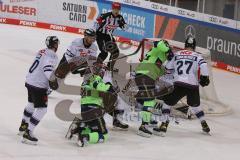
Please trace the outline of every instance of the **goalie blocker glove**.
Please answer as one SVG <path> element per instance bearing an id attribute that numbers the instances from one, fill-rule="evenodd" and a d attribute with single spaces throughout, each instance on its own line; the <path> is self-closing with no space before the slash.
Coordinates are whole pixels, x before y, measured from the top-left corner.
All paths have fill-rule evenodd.
<path id="1" fill-rule="evenodd" d="M 210 82 L 209 77 L 210 76 L 206 76 L 200 75 L 200 81 L 199 82 L 202 87 L 208 86 Z"/>

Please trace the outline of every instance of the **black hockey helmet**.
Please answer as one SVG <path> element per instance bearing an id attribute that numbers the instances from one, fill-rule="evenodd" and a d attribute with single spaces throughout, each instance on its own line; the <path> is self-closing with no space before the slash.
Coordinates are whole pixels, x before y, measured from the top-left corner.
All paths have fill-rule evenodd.
<path id="1" fill-rule="evenodd" d="M 86 36 L 95 37 L 96 35 L 96 33 L 94 29 L 86 29 L 84 32 L 84 36 Z"/>
<path id="2" fill-rule="evenodd" d="M 194 51 L 196 47 L 196 41 L 194 37 L 190 36 L 189 35 L 185 41 L 185 48 L 192 48 Z"/>
<path id="3" fill-rule="evenodd" d="M 57 36 L 48 36 L 46 39 L 45 43 L 48 48 L 54 48 L 55 43 L 56 44 L 59 44 L 60 42 Z"/>

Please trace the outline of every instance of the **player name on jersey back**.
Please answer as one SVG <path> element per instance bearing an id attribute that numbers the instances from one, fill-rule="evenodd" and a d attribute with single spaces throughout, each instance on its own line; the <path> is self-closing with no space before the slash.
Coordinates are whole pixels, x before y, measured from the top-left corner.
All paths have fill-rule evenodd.
<path id="1" fill-rule="evenodd" d="M 49 88 L 49 80 L 51 76 L 58 61 L 58 58 L 56 54 L 53 50 L 49 49 L 43 49 L 38 52 L 33 63 L 30 68 L 28 73 L 26 77 L 26 81 L 25 82 L 30 85 L 38 88 L 47 89 Z"/>
<path id="2" fill-rule="evenodd" d="M 193 61 L 197 61 L 197 57 L 192 55 L 177 55 L 175 58 L 175 62 L 176 60 L 187 59 Z"/>

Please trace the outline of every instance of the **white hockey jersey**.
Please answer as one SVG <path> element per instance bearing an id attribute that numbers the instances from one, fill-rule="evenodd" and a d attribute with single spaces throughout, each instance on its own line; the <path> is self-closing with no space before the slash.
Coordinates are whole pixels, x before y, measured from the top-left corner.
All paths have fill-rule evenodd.
<path id="1" fill-rule="evenodd" d="M 83 38 L 79 38 L 75 39 L 67 50 L 64 55 L 66 59 L 68 62 L 69 63 L 75 60 L 84 62 L 87 61 L 87 62 L 93 58 L 94 60 L 95 61 L 97 57 L 97 53 L 98 49 L 95 43 L 94 43 L 89 47 L 87 49 L 84 45 L 83 40 Z"/>
<path id="2" fill-rule="evenodd" d="M 187 50 L 182 50 L 175 53 L 173 59 L 169 62 L 167 63 L 166 68 L 166 69 L 170 70 L 174 70 L 174 83 L 180 83 L 186 84 L 192 86 L 199 86 L 199 76 L 202 75 L 209 76 L 207 64 L 206 62 L 200 54 L 196 52 Z"/>
<path id="3" fill-rule="evenodd" d="M 33 86 L 40 88 L 47 89 L 49 88 L 49 80 L 58 62 L 58 58 L 56 54 L 53 50 L 46 48 L 47 49 L 40 50 L 37 54 L 35 59 L 32 65 L 29 70 L 29 72 L 26 77 L 26 83 Z"/>

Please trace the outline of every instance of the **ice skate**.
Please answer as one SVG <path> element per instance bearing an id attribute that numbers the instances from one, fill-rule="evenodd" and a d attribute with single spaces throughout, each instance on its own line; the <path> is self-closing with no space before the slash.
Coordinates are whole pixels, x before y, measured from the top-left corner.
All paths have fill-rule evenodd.
<path id="1" fill-rule="evenodd" d="M 150 129 L 146 128 L 148 127 L 148 124 L 142 124 L 139 128 L 138 132 L 137 133 L 138 135 L 149 138 L 152 136 L 152 132 L 148 130 Z"/>
<path id="2" fill-rule="evenodd" d="M 23 136 L 23 135 L 28 128 L 28 123 L 25 122 L 25 120 L 22 120 L 21 124 L 19 128 L 19 133 L 18 134 L 19 136 Z"/>
<path id="3" fill-rule="evenodd" d="M 31 131 L 28 130 L 27 129 L 23 135 L 22 143 L 33 145 L 37 145 L 38 139 L 32 135 Z"/>
<path id="4" fill-rule="evenodd" d="M 122 130 L 126 131 L 129 127 L 128 124 L 126 124 L 117 119 L 114 119 L 113 122 L 113 129 L 116 130 Z"/>
<path id="5" fill-rule="evenodd" d="M 166 122 L 162 122 L 161 126 L 157 128 L 153 128 L 153 134 L 158 136 L 165 137 L 166 135 L 167 129 L 169 122 L 168 121 Z"/>

